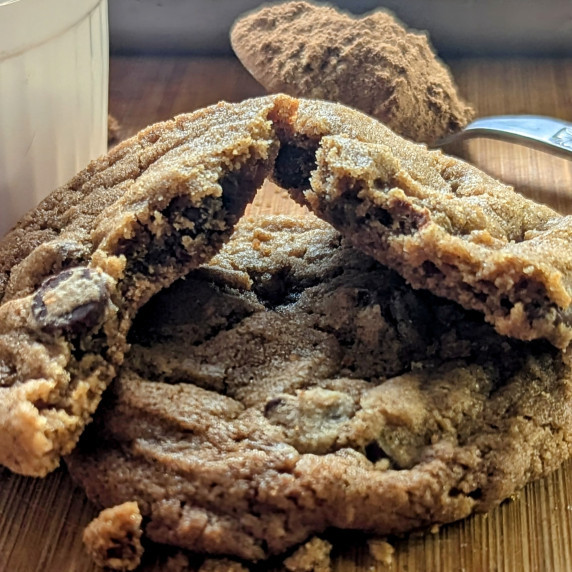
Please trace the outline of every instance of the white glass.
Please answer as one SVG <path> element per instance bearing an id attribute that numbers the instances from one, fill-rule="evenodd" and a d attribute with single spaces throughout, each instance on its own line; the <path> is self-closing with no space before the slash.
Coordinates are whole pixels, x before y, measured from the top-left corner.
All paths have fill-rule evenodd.
<path id="1" fill-rule="evenodd" d="M 107 0 L 0 0 L 0 237 L 9 230 L 18 219 L 54 189 L 65 182 L 90 161 L 106 151 L 107 135 L 108 61 L 108 33 Z"/>

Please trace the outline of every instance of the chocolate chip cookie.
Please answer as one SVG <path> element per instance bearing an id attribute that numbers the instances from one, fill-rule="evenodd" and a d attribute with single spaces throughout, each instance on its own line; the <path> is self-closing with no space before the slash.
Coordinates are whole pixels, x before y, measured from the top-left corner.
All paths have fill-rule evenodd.
<path id="1" fill-rule="evenodd" d="M 480 310 L 499 333 L 525 340 L 545 338 L 560 348 L 566 348 L 572 339 L 572 257 L 569 245 L 572 234 L 572 217 L 561 215 L 516 193 L 513 188 L 499 182 L 463 161 L 406 141 L 375 120 L 349 108 L 332 103 L 300 100 L 297 114 L 280 124 L 279 133 L 282 143 L 275 167 L 275 180 L 301 202 L 338 229 L 358 248 L 398 271 L 416 288 L 426 288 L 438 295 L 457 301 L 466 308 Z"/>
<path id="2" fill-rule="evenodd" d="M 143 553 L 143 548 L 140 541 L 142 534 L 141 526 L 142 518 L 136 503 L 132 502 L 126 502 L 121 505 L 103 510 L 85 529 L 83 535 L 83 542 L 91 557 L 98 566 L 114 570 L 129 571 L 135 570 L 140 564 Z"/>
<path id="3" fill-rule="evenodd" d="M 210 258 L 230 235 L 234 225 L 270 170 L 279 147 L 271 119 L 281 98 L 256 99 L 240 104 L 220 104 L 149 127 L 96 161 L 27 214 L 0 243 L 0 463 L 21 474 L 42 476 L 57 466 L 61 455 L 70 452 L 124 356 L 126 335 L 136 311 L 155 293 Z"/>
<path id="4" fill-rule="evenodd" d="M 144 517 L 144 534 L 151 540 L 196 551 L 259 560 L 281 552 L 330 527 L 391 534 L 463 518 L 476 511 L 487 511 L 528 482 L 556 468 L 572 451 L 572 378 L 569 358 L 546 341 L 525 342 L 501 336 L 476 312 L 422 290 L 413 290 L 402 277 L 344 241 L 332 227 L 313 218 L 272 217 L 240 222 L 233 237 L 213 260 L 153 298 L 137 315 L 129 338 L 133 344 L 122 369 L 75 451 L 66 459 L 71 472 L 93 501 L 105 507 L 136 500 Z"/>
<path id="5" fill-rule="evenodd" d="M 434 143 L 445 136 L 460 130 L 472 119 L 474 112 L 460 97 L 448 68 L 435 54 L 425 33 L 408 30 L 389 12 L 378 10 L 359 17 L 347 14 L 329 6 L 294 1 L 265 6 L 240 18 L 231 30 L 231 41 L 234 51 L 248 70 L 270 93 L 283 92 L 293 96 L 328 100 L 348 105 L 373 116 L 401 135 L 418 142 Z"/>

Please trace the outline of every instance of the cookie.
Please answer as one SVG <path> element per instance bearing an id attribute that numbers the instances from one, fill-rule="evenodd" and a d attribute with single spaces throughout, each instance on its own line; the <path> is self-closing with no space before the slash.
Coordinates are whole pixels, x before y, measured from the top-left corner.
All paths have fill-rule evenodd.
<path id="1" fill-rule="evenodd" d="M 570 455 L 572 446 L 572 374 L 567 356 L 545 341 L 524 342 L 501 336 L 477 313 L 422 290 L 413 290 L 399 275 L 342 240 L 334 228 L 314 218 L 270 217 L 241 222 L 231 239 L 213 260 L 152 299 L 138 314 L 129 338 L 133 344 L 121 371 L 75 451 L 66 460 L 71 473 L 93 502 L 105 507 L 135 499 L 144 517 L 144 534 L 153 541 L 200 552 L 257 560 L 281 553 L 329 528 L 362 530 L 383 535 L 449 522 L 492 508 L 528 482 L 549 473 Z"/>
<path id="2" fill-rule="evenodd" d="M 58 466 L 60 456 L 69 453 L 95 409 L 104 390 L 124 357 L 126 333 L 137 310 L 155 293 L 210 258 L 230 235 L 234 225 L 270 170 L 278 148 L 271 119 L 280 97 L 255 99 L 241 104 L 219 104 L 148 128 L 95 161 L 63 187 L 59 188 L 30 213 L 0 242 L 0 463 L 21 474 L 41 476 Z"/>
<path id="3" fill-rule="evenodd" d="M 108 113 L 107 130 L 107 135 L 108 145 L 110 145 L 119 142 L 121 135 L 121 127 L 118 121 L 115 117 Z"/>
<path id="4" fill-rule="evenodd" d="M 403 136 L 415 141 L 434 143 L 447 135 L 460 130 L 473 118 L 474 112 L 459 96 L 449 69 L 436 57 L 426 34 L 408 30 L 388 12 L 380 10 L 358 17 L 339 11 L 332 7 L 304 2 L 286 2 L 263 7 L 239 19 L 232 28 L 231 41 L 234 51 L 247 69 L 270 93 L 283 92 L 298 97 L 322 99 L 346 104 L 375 117 Z"/>
<path id="5" fill-rule="evenodd" d="M 463 161 L 406 141 L 378 122 L 358 112 L 337 104 L 300 100 L 297 114 L 281 122 L 279 131 L 282 143 L 275 167 L 275 181 L 290 190 L 293 197 L 340 230 L 354 245 L 400 273 L 416 288 L 427 288 L 436 294 L 456 301 L 466 308 L 480 310 L 499 333 L 525 340 L 547 338 L 559 348 L 566 348 L 572 339 L 572 257 L 568 248 L 572 232 L 572 218 L 530 200 Z"/>

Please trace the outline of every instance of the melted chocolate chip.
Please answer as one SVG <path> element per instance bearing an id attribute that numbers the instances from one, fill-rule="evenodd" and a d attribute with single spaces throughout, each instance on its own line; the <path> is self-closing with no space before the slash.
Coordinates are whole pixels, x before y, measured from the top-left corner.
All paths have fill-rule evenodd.
<path id="1" fill-rule="evenodd" d="M 86 268 L 73 268 L 62 272 L 44 281 L 37 291 L 33 298 L 32 307 L 33 316 L 41 329 L 52 332 L 58 331 L 69 334 L 77 335 L 93 328 L 100 323 L 109 301 L 109 292 L 106 286 L 104 277 L 96 271 Z"/>
<path id="2" fill-rule="evenodd" d="M 281 406 L 284 402 L 284 399 L 277 397 L 279 398 L 274 398 L 269 400 L 265 405 L 264 409 L 264 413 L 265 417 L 268 417 L 272 415 L 277 408 Z"/>

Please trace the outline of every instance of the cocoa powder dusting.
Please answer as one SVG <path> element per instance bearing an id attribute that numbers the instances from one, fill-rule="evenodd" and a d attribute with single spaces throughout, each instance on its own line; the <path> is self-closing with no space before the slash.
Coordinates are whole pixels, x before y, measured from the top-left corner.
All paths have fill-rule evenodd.
<path id="1" fill-rule="evenodd" d="M 330 100 L 352 106 L 379 119 L 398 134 L 418 142 L 434 143 L 446 135 L 461 130 L 472 118 L 475 112 L 459 96 L 448 68 L 436 56 L 425 33 L 408 30 L 388 12 L 379 10 L 358 18 L 330 7 L 314 5 L 306 2 L 290 2 L 265 7 L 238 20 L 231 31 L 231 42 L 234 50 L 249 72 L 270 92 L 283 92 L 294 96 Z"/>

